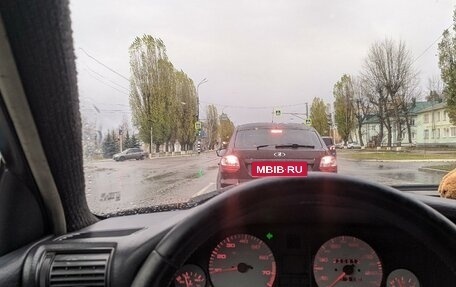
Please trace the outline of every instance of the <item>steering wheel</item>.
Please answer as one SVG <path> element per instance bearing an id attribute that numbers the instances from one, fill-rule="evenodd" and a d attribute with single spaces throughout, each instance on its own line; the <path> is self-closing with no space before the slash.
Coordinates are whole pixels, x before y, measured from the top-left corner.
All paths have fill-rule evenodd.
<path id="1" fill-rule="evenodd" d="M 199 246 L 211 236 L 228 224 L 242 220 L 242 218 L 258 209 L 266 206 L 286 209 L 288 205 L 297 204 L 316 207 L 328 211 L 338 206 L 355 206 L 359 210 L 372 214 L 388 221 L 418 238 L 444 262 L 452 272 L 456 275 L 456 225 L 434 209 L 408 195 L 389 187 L 360 180 L 355 178 L 333 174 L 313 173 L 307 177 L 299 178 L 270 178 L 258 179 L 231 189 L 192 210 L 192 214 L 172 228 L 162 239 L 148 257 L 137 274 L 132 286 L 154 286 L 161 287 L 170 285 L 177 270 Z"/>

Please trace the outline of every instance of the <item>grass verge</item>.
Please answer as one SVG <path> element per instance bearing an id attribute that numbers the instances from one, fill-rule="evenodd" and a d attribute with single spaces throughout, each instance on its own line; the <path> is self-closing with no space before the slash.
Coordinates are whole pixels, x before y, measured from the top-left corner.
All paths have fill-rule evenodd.
<path id="1" fill-rule="evenodd" d="M 338 157 L 342 158 L 358 160 L 452 160 L 456 159 L 456 153 L 429 153 L 403 152 L 345 152 L 341 153 L 338 153 Z"/>
<path id="2" fill-rule="evenodd" d="M 438 170 L 447 171 L 447 172 L 452 170 L 456 168 L 456 163 L 450 163 L 452 164 L 442 165 L 426 166 L 426 168 L 434 169 Z"/>

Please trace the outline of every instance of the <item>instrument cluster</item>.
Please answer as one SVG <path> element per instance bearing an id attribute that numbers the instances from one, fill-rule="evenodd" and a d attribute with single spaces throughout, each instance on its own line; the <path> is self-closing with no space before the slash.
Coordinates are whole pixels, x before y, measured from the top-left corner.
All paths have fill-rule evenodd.
<path id="1" fill-rule="evenodd" d="M 230 230 L 217 235 L 199 249 L 175 275 L 174 287 L 240 287 L 244 286 L 255 287 L 295 286 L 306 287 L 354 287 L 358 286 L 373 287 L 391 286 L 404 287 L 413 287 L 426 286 L 423 282 L 427 278 L 421 278 L 420 274 L 428 274 L 430 266 L 438 266 L 439 262 L 429 265 L 435 256 L 427 253 L 424 247 L 417 241 L 398 230 L 379 228 L 368 232 L 363 227 L 336 228 L 329 232 L 317 226 L 313 228 L 287 227 L 274 227 L 269 226 L 261 228 L 256 227 Z"/>

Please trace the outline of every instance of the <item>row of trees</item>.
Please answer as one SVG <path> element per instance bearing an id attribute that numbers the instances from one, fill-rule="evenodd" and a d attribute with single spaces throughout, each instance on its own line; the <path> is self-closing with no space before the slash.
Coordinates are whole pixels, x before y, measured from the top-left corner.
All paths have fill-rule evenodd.
<path id="1" fill-rule="evenodd" d="M 119 135 L 117 130 L 109 130 L 105 136 L 102 143 L 102 147 L 103 157 L 107 158 L 111 158 L 115 154 L 120 152 L 120 144 L 122 141 L 122 150 L 130 148 L 134 148 L 141 147 L 138 138 L 134 134 L 130 137 L 128 129 L 125 135 Z M 122 140 L 119 138 L 122 137 Z"/>
<path id="2" fill-rule="evenodd" d="M 313 127 L 317 130 L 320 135 L 325 136 L 329 135 L 330 129 L 330 115 L 328 110 L 327 112 L 327 107 L 323 100 L 317 97 L 316 96 L 313 100 L 310 110 L 310 117 L 312 120 L 312 127 Z"/>
<path id="3" fill-rule="evenodd" d="M 229 140 L 234 130 L 234 124 L 230 119 L 227 114 L 223 113 L 219 116 L 217 109 L 214 105 L 208 105 L 206 109 L 206 119 L 204 123 L 204 128 L 206 140 L 206 144 L 209 149 L 214 149 L 220 138 L 220 141 L 225 142 Z"/>
<path id="4" fill-rule="evenodd" d="M 175 142 L 179 141 L 183 150 L 191 150 L 196 139 L 196 135 L 194 126 L 197 119 L 198 107 L 196 91 L 193 81 L 181 70 L 176 70 L 167 56 L 165 45 L 161 39 L 156 39 L 149 35 L 145 35 L 135 39 L 129 49 L 131 74 L 130 85 L 130 104 L 132 111 L 132 121 L 139 131 L 139 139 L 146 143 L 153 142 L 158 152 L 160 145 L 165 145 L 166 151 L 173 151 Z"/>
<path id="5" fill-rule="evenodd" d="M 418 86 L 419 82 L 417 73 L 413 67 L 412 55 L 403 41 L 397 43 L 389 38 L 379 42 L 374 43 L 370 48 L 359 75 L 355 76 L 343 75 L 335 85 L 333 91 L 335 99 L 335 121 L 337 125 L 339 134 L 344 141 L 348 141 L 351 132 L 357 127 L 361 145 L 365 145 L 362 141 L 362 124 L 367 117 L 376 117 L 380 124 L 379 134 L 373 139 L 375 145 L 380 145 L 386 135 L 387 146 L 392 146 L 393 141 L 401 142 L 406 133 L 409 144 L 412 142 L 411 127 L 411 111 L 414 107 L 419 93 Z M 393 140 L 393 128 L 396 132 L 396 138 Z"/>
<path id="6" fill-rule="evenodd" d="M 374 144 L 380 145 L 385 137 L 387 145 L 391 146 L 394 141 L 401 142 L 405 135 L 408 142 L 412 142 L 411 128 L 412 122 L 411 110 L 415 107 L 417 99 L 420 95 L 418 74 L 413 66 L 414 61 L 410 52 L 403 41 L 396 42 L 390 39 L 375 43 L 371 46 L 358 76 L 343 75 L 339 81 L 335 84 L 333 92 L 335 99 L 335 119 L 339 133 L 344 141 L 347 141 L 352 130 L 356 127 L 362 144 L 362 123 L 369 117 L 375 116 L 380 124 L 379 134 L 374 138 Z M 438 46 L 439 58 L 439 64 L 442 82 L 435 78 L 429 79 L 427 101 L 445 102 L 448 115 L 452 123 L 456 125 L 456 9 L 453 14 L 453 31 L 447 30 L 443 32 L 442 39 Z M 392 129 L 396 129 L 396 138 L 393 139 Z"/>

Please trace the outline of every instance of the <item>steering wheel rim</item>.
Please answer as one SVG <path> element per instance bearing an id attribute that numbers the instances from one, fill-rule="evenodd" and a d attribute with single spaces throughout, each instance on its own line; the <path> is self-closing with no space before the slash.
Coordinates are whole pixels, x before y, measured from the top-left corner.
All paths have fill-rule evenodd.
<path id="1" fill-rule="evenodd" d="M 331 208 L 335 202 L 357 204 L 367 212 L 382 212 L 384 216 L 397 224 L 401 223 L 402 228 L 412 234 L 418 236 L 431 245 L 430 250 L 434 251 L 456 275 L 456 225 L 437 211 L 421 202 L 401 192 L 389 187 L 364 181 L 352 177 L 321 173 L 314 173 L 304 178 L 269 178 L 259 179 L 233 188 L 221 194 L 200 206 L 194 208 L 191 215 L 173 227 L 161 240 L 150 254 L 138 272 L 132 286 L 169 286 L 176 271 L 202 243 L 231 222 L 235 222 L 259 206 L 270 204 L 280 206 L 289 202 L 302 202 L 302 204 L 316 204 L 323 208 Z M 407 228 L 403 228 L 402 224 L 406 224 Z"/>

